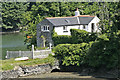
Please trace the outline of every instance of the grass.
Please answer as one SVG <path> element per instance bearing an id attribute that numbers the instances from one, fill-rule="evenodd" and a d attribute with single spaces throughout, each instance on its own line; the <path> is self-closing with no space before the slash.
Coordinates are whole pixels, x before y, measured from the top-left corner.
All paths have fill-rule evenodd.
<path id="1" fill-rule="evenodd" d="M 13 59 L 1 60 L 0 61 L 1 62 L 3 63 L 1 64 L 0 65 L 0 69 L 3 69 L 0 71 L 10 70 L 14 69 L 15 66 L 28 66 L 32 65 L 35 66 L 33 65 L 44 64 L 49 64 L 53 65 L 55 58 L 51 56 L 47 56 L 49 57 L 42 59 L 36 58 L 38 59 L 31 59 L 24 61 L 16 61 L 12 58 Z"/>

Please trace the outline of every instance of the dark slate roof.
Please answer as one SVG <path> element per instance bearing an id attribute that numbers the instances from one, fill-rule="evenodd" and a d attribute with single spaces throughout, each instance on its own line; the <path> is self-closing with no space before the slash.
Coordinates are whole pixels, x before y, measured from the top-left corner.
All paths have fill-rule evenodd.
<path id="1" fill-rule="evenodd" d="M 89 24 L 90 22 L 94 17 L 79 17 L 80 23 L 81 24 Z"/>
<path id="2" fill-rule="evenodd" d="M 81 15 L 83 16 L 79 16 L 67 17 L 59 17 L 47 18 L 45 18 L 55 26 L 67 25 L 71 25 L 82 24 L 89 24 L 90 22 L 95 16 L 85 16 Z"/>

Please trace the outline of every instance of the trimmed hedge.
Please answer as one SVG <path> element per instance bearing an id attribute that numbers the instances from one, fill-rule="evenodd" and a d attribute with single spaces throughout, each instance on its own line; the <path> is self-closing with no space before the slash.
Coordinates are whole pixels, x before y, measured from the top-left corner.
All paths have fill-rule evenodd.
<path id="1" fill-rule="evenodd" d="M 53 50 L 54 54 L 55 52 L 55 58 L 56 56 L 58 60 L 62 61 L 62 65 L 69 66 L 69 65 L 73 65 L 80 66 L 80 65 L 85 63 L 85 58 L 87 53 L 90 46 L 88 43 L 82 43 L 80 44 L 60 44 L 56 46 Z"/>
<path id="2" fill-rule="evenodd" d="M 95 41 L 97 38 L 97 34 L 95 33 L 90 33 L 84 30 L 74 29 L 69 30 L 71 31 L 71 36 L 67 35 L 57 35 L 57 34 L 54 30 L 52 34 L 52 39 L 54 42 L 54 44 L 55 46 L 59 44 L 77 44 L 85 42 L 83 43 L 89 43 L 91 41 Z"/>
<path id="3" fill-rule="evenodd" d="M 97 34 L 95 33 L 90 33 L 84 30 L 74 29 L 69 30 L 71 31 L 72 41 L 74 44 L 81 43 L 86 42 L 84 43 L 89 43 L 91 41 L 95 41 L 97 38 Z"/>
<path id="4" fill-rule="evenodd" d="M 61 44 L 72 43 L 71 40 L 72 40 L 72 36 L 64 35 L 59 35 L 55 36 L 52 38 L 54 42 L 55 47 L 57 44 Z"/>
<path id="5" fill-rule="evenodd" d="M 66 35 L 57 35 L 57 34 L 53 29 L 52 35 L 52 39 L 54 42 L 54 46 L 58 45 L 59 44 L 73 43 L 70 41 L 72 40 L 72 36 Z"/>

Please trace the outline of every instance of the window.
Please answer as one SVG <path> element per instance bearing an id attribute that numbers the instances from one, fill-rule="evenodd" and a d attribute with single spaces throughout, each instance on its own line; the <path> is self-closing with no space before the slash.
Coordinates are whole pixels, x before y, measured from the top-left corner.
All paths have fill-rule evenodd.
<path id="1" fill-rule="evenodd" d="M 69 32 L 67 30 L 67 26 L 63 26 L 63 32 Z"/>
<path id="2" fill-rule="evenodd" d="M 86 27 L 87 26 L 83 25 L 83 29 L 86 29 Z"/>
<path id="3" fill-rule="evenodd" d="M 94 28 L 95 26 L 93 22 L 91 25 L 91 32 L 94 32 Z"/>
<path id="4" fill-rule="evenodd" d="M 42 31 L 49 31 L 49 26 L 47 25 L 43 26 L 42 27 Z"/>

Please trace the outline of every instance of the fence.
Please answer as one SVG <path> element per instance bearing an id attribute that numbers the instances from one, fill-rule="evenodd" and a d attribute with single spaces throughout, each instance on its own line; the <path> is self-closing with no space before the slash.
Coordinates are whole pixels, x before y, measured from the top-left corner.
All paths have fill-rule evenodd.
<path id="1" fill-rule="evenodd" d="M 7 59 L 21 57 L 27 57 L 35 59 L 36 58 L 44 58 L 48 57 L 48 55 L 52 53 L 53 54 L 51 50 L 40 50 L 38 51 L 7 51 L 6 59 L 7 57 Z"/>
<path id="2" fill-rule="evenodd" d="M 51 48 L 51 46 L 49 50 L 44 50 L 34 51 L 34 45 L 32 45 L 32 51 L 7 51 L 6 59 L 7 57 L 7 59 L 21 57 L 27 57 L 35 59 L 36 58 L 44 58 L 48 57 L 49 54 L 53 54 L 54 56 L 54 53 L 52 53 Z"/>
<path id="3" fill-rule="evenodd" d="M 41 50 L 37 51 L 33 51 L 35 52 L 31 51 L 7 51 L 6 59 L 7 57 L 7 59 L 21 57 L 27 57 L 35 59 L 36 58 L 44 58 L 48 57 L 48 55 L 52 53 L 53 54 L 51 50 Z"/>
<path id="4" fill-rule="evenodd" d="M 33 55 L 32 51 L 7 51 L 6 59 L 7 57 L 7 59 L 19 57 L 27 57 L 32 58 L 32 53 Z"/>

